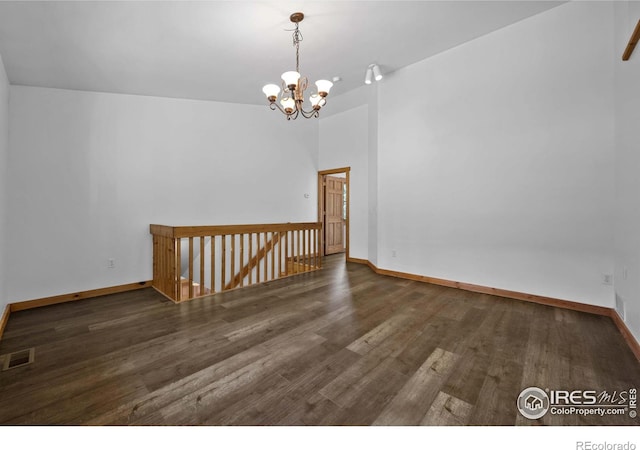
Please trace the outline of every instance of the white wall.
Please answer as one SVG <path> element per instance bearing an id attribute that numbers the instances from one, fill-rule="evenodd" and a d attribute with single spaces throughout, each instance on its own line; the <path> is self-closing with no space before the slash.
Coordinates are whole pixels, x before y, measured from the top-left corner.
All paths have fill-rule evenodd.
<path id="1" fill-rule="evenodd" d="M 9 208 L 7 256 L 8 299 L 12 302 L 152 279 L 151 237 L 148 230 L 150 223 L 173 225 L 290 222 L 316 220 L 317 125 L 315 121 L 287 122 L 281 114 L 256 106 L 15 86 L 11 86 Z M 108 258 L 115 258 L 116 269 L 107 269 Z"/>
<path id="2" fill-rule="evenodd" d="M 379 189 L 378 176 L 379 171 L 378 166 L 378 119 L 379 115 L 378 108 L 378 83 L 376 83 L 368 90 L 368 138 L 369 190 L 368 188 L 369 197 L 368 236 L 369 234 L 368 253 L 369 261 L 377 266 L 378 264 L 378 225 L 379 221 L 378 208 Z"/>
<path id="3" fill-rule="evenodd" d="M 7 172 L 7 164 L 9 148 L 9 84 L 2 59 L 0 54 L 0 316 L 4 311 L 5 307 L 8 302 L 6 294 L 6 279 L 5 275 L 6 269 L 5 261 L 6 247 L 6 223 L 8 215 L 7 206 L 7 193 L 8 187 Z"/>
<path id="4" fill-rule="evenodd" d="M 570 2 L 388 75 L 379 85 L 378 200 L 378 265 L 383 268 L 610 307 L 614 304 L 613 288 L 602 284 L 602 274 L 612 274 L 614 169 L 613 138 L 613 5 L 609 3 Z"/>
<path id="5" fill-rule="evenodd" d="M 323 112 L 321 119 L 320 144 L 320 167 L 326 169 L 345 166 L 356 167 L 358 171 L 367 167 L 366 181 L 368 186 L 361 186 L 361 190 L 366 188 L 367 205 L 365 210 L 358 204 L 357 231 L 351 226 L 351 239 L 358 239 L 356 254 L 352 243 L 350 247 L 352 257 L 367 259 L 377 265 L 378 215 L 377 211 L 378 195 L 378 105 L 377 100 L 378 84 L 374 83 L 347 92 L 331 99 L 330 108 Z M 333 121 L 326 120 L 337 115 L 341 117 L 337 120 Z M 361 172 L 357 182 L 365 182 Z M 367 242 L 360 241 L 360 239 L 367 235 Z M 356 200 L 360 202 L 366 200 L 363 196 Z M 343 165 L 335 165 L 337 161 L 342 161 Z M 367 227 L 363 234 L 362 227 Z"/>
<path id="6" fill-rule="evenodd" d="M 369 171 L 368 166 L 368 126 L 367 105 L 354 108 L 320 119 L 319 171 L 344 167 L 351 167 L 350 175 L 349 242 L 350 257 L 364 259 L 368 259 L 368 212 L 369 208 L 368 191 L 369 187 L 368 180 Z"/>
<path id="7" fill-rule="evenodd" d="M 621 56 L 640 16 L 640 2 L 615 2 L 615 34 L 614 47 L 615 81 L 615 109 L 616 137 L 615 141 L 616 157 L 615 177 L 616 181 L 615 240 L 615 285 L 619 311 L 637 340 L 640 340 L 640 203 L 639 199 L 640 187 L 640 133 L 637 128 L 640 123 L 640 111 L 637 107 L 640 103 L 640 49 L 636 49 L 629 61 L 623 62 Z M 620 309 L 620 300 L 624 301 L 624 307 Z"/>

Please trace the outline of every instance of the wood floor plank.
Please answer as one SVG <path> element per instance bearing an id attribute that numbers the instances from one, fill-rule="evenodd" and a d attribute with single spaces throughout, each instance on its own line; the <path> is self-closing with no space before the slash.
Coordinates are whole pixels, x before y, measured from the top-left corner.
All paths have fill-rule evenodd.
<path id="1" fill-rule="evenodd" d="M 420 425 L 447 426 L 460 426 L 468 424 L 471 413 L 473 409 L 473 405 L 462 400 L 444 393 L 440 391 L 425 416 L 420 423 Z"/>
<path id="2" fill-rule="evenodd" d="M 136 398 L 146 395 L 148 392 L 143 382 L 135 376 L 127 376 L 117 380 L 111 379 L 104 381 L 97 380 L 89 389 L 71 397 L 63 397 L 27 413 L 4 422 L 11 425 L 37 424 L 45 423 L 59 425 L 82 425 L 86 420 Z M 73 415 L 68 413 L 74 411 Z"/>
<path id="3" fill-rule="evenodd" d="M 517 414 L 514 415 L 515 401 L 520 393 L 520 382 L 523 372 L 523 367 L 521 363 L 496 356 L 491 361 L 488 372 L 480 391 L 469 421 L 469 425 L 481 425 L 489 421 L 496 425 L 515 425 Z"/>
<path id="4" fill-rule="evenodd" d="M 448 375 L 454 368 L 460 356 L 437 348 L 402 388 L 395 397 L 376 419 L 373 425 L 419 425 L 438 394 Z"/>
<path id="5" fill-rule="evenodd" d="M 350 402 L 359 396 L 363 388 L 368 382 L 368 377 L 375 378 L 379 370 L 378 366 L 383 365 L 385 371 L 387 366 L 395 369 L 396 363 L 395 358 L 415 337 L 420 331 L 414 326 L 398 329 L 396 333 L 368 352 L 360 359 L 341 373 L 338 377 L 321 389 L 319 393 L 338 405 L 342 407 L 348 407 Z"/>
<path id="6" fill-rule="evenodd" d="M 305 400 L 304 407 L 301 415 L 299 411 L 296 411 L 281 421 L 280 425 L 310 425 L 329 426 L 336 425 L 338 417 L 342 415 L 345 410 L 319 393 L 317 393 L 311 395 Z"/>
<path id="7" fill-rule="evenodd" d="M 287 407 L 279 407 L 277 402 L 273 409 L 266 402 L 262 409 L 269 409 L 270 413 L 267 417 L 270 423 L 282 425 L 294 425 L 305 424 L 310 420 L 309 413 L 315 408 L 311 407 L 308 399 L 313 398 L 322 387 L 330 383 L 345 370 L 359 360 L 360 356 L 346 349 L 333 353 L 326 359 L 313 366 L 297 377 L 289 377 L 291 384 L 285 395 L 281 397 L 281 403 Z M 333 412 L 332 417 L 336 415 L 340 408 L 328 399 L 325 405 Z M 316 418 L 325 417 L 321 411 L 316 410 L 312 413 Z"/>
<path id="8" fill-rule="evenodd" d="M 170 423 L 181 424 L 210 424 L 210 418 L 227 406 L 231 405 L 246 395 L 266 376 L 277 375 L 278 380 L 284 380 L 276 371 L 277 366 L 291 357 L 307 351 L 315 345 L 324 341 L 322 337 L 312 334 L 299 338 L 262 358 L 229 374 L 223 378 L 200 389 L 184 396 L 177 401 L 165 406 L 158 411 L 162 418 Z M 192 412 L 185 421 L 185 410 Z"/>
<path id="9" fill-rule="evenodd" d="M 407 382 L 407 376 L 395 370 L 393 359 L 386 359 L 353 387 L 349 392 L 347 405 L 333 419 L 332 425 L 370 425 Z"/>
<path id="10" fill-rule="evenodd" d="M 86 422 L 90 425 L 107 424 L 117 425 L 146 423 L 151 424 L 163 423 L 161 419 L 153 423 L 153 416 L 158 410 L 179 400 L 191 393 L 202 389 L 254 362 L 265 357 L 268 353 L 263 349 L 256 346 L 234 355 L 222 361 L 153 391 L 143 396 L 125 403 Z"/>
<path id="11" fill-rule="evenodd" d="M 270 388 L 266 391 L 255 390 L 211 419 L 216 423 L 225 424 L 260 425 L 269 425 L 282 424 L 283 419 L 289 415 L 289 420 L 293 420 L 293 412 L 303 406 L 305 398 L 315 393 L 318 389 L 338 375 L 345 368 L 360 357 L 347 349 L 336 354 L 321 343 L 307 352 L 291 359 L 277 369 L 278 374 L 288 382 L 281 384 L 279 388 Z M 297 377 L 289 368 L 300 365 L 306 366 Z M 309 355 L 313 355 L 320 360 L 314 364 L 309 362 Z M 297 419 L 288 424 L 302 424 L 301 416 Z M 282 372 L 287 372 L 289 376 L 284 376 Z"/>
<path id="12" fill-rule="evenodd" d="M 397 314 L 388 319 L 348 345 L 346 348 L 361 355 L 364 355 L 384 342 L 391 336 L 397 333 L 399 329 L 406 326 L 413 318 L 407 314 Z"/>
<path id="13" fill-rule="evenodd" d="M 476 404 L 481 389 L 488 374 L 490 360 L 484 355 L 479 355 L 471 351 L 462 354 L 460 360 L 455 369 L 448 377 L 441 389 L 443 393 L 459 399 L 472 405 Z"/>

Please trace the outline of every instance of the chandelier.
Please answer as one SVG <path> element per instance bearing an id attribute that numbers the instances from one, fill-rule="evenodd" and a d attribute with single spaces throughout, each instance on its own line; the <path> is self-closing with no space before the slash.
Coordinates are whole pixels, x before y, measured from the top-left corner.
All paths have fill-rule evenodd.
<path id="1" fill-rule="evenodd" d="M 281 90 L 280 86 L 273 84 L 267 84 L 262 89 L 269 102 L 270 109 L 274 110 L 278 109 L 285 114 L 288 120 L 295 119 L 300 115 L 306 118 L 318 117 L 320 109 L 326 104 L 326 98 L 333 84 L 333 83 L 327 80 L 320 80 L 316 81 L 317 93 L 309 95 L 309 101 L 311 105 L 311 110 L 304 110 L 304 93 L 308 86 L 308 79 L 305 77 L 301 77 L 299 69 L 299 47 L 303 37 L 299 29 L 299 24 L 304 18 L 304 14 L 301 12 L 292 13 L 289 20 L 295 24 L 295 30 L 293 30 L 293 45 L 296 49 L 296 70 L 284 72 L 281 76 L 282 80 L 282 93 L 278 104 L 278 95 Z"/>

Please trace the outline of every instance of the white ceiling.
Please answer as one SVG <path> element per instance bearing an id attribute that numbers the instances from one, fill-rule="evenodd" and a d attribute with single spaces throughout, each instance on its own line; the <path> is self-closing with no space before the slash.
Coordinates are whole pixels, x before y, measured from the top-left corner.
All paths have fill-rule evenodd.
<path id="1" fill-rule="evenodd" d="M 279 84 L 282 71 L 295 69 L 295 54 L 291 38 L 289 14 L 302 10 L 306 17 L 299 27 L 304 37 L 300 51 L 300 69 L 311 81 L 340 75 L 343 79 L 330 94 L 335 95 L 362 85 L 366 67 L 374 61 L 387 73 L 556 6 L 562 2 L 530 1 L 318 1 L 286 2 L 278 1 L 148 2 L 0 2 L 0 50 L 10 82 L 14 84 L 255 104 L 266 103 L 260 88 L 269 81 Z"/>

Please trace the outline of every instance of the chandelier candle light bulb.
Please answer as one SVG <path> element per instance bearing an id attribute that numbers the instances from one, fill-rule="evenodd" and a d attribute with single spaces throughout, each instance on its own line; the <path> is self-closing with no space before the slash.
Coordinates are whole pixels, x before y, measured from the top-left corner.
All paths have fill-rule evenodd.
<path id="1" fill-rule="evenodd" d="M 300 78 L 300 74 L 296 71 L 287 71 L 282 74 L 281 77 L 288 89 L 292 91 L 295 90 L 298 84 Z"/>
<path id="2" fill-rule="evenodd" d="M 269 102 L 270 109 L 274 110 L 278 109 L 285 114 L 288 120 L 295 119 L 300 115 L 306 118 L 319 117 L 319 111 L 326 103 L 326 99 L 333 84 L 330 80 L 318 80 L 315 84 L 318 92 L 309 96 L 309 100 L 312 106 L 311 110 L 304 110 L 304 92 L 308 86 L 308 82 L 307 78 L 300 75 L 299 68 L 299 45 L 303 38 L 299 30 L 299 24 L 304 18 L 304 14 L 300 12 L 291 14 L 290 19 L 295 25 L 295 29 L 293 35 L 293 44 L 296 49 L 296 70 L 284 72 L 281 76 L 282 81 L 282 91 L 281 98 L 278 105 L 277 100 L 281 90 L 276 84 L 267 84 L 262 89 Z"/>
<path id="3" fill-rule="evenodd" d="M 290 97 L 283 97 L 280 101 L 281 104 L 287 114 L 291 114 L 293 111 L 295 107 L 295 101 Z"/>
<path id="4" fill-rule="evenodd" d="M 314 94 L 309 97 L 309 99 L 314 110 L 319 110 L 323 104 L 322 102 L 324 98 L 317 94 Z"/>
<path id="5" fill-rule="evenodd" d="M 263 87 L 263 92 L 267 97 L 270 102 L 274 102 L 277 98 L 278 95 L 280 91 L 280 87 L 274 84 L 268 84 Z"/>
<path id="6" fill-rule="evenodd" d="M 318 91 L 318 95 L 322 97 L 326 97 L 328 94 L 330 90 L 333 85 L 333 83 L 327 80 L 319 80 L 315 82 Z"/>

